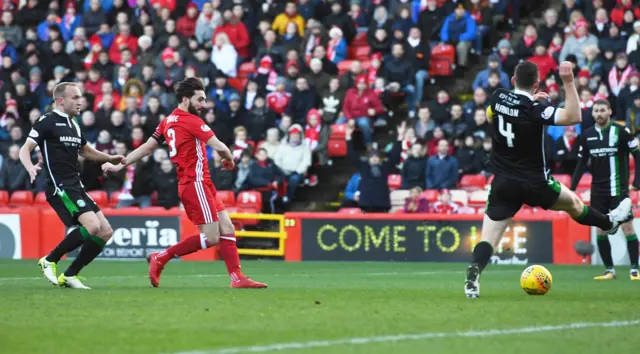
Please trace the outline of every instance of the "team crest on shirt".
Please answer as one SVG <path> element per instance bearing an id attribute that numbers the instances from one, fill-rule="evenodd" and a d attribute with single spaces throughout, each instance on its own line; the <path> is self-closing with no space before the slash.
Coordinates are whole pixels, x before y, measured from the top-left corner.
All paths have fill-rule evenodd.
<path id="1" fill-rule="evenodd" d="M 543 119 L 550 119 L 554 112 L 554 108 L 552 107 L 547 107 L 542 113 L 541 115 Z"/>
<path id="2" fill-rule="evenodd" d="M 31 129 L 31 130 L 28 136 L 32 138 L 37 138 L 39 137 L 39 133 L 34 129 Z"/>
<path id="3" fill-rule="evenodd" d="M 201 128 L 201 130 L 206 132 L 207 131 L 212 130 L 208 127 L 210 126 L 204 125 L 202 125 Z"/>
<path id="4" fill-rule="evenodd" d="M 76 203 L 78 206 L 82 208 L 86 206 L 86 203 L 82 200 L 78 200 Z"/>

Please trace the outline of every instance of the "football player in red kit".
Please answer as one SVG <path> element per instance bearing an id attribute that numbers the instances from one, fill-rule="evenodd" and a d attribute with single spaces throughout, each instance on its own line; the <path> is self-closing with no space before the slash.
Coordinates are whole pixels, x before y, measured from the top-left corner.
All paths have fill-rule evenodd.
<path id="1" fill-rule="evenodd" d="M 149 266 L 149 276 L 152 286 L 158 287 L 161 273 L 165 266 L 171 259 L 199 251 L 213 246 L 219 243 L 219 251 L 231 278 L 231 288 L 266 288 L 266 284 L 254 281 L 244 276 L 240 268 L 240 261 L 236 245 L 235 229 L 221 201 L 216 195 L 216 190 L 209 173 L 205 148 L 210 145 L 223 159 L 224 169 L 234 169 L 233 157 L 227 146 L 218 140 L 213 132 L 198 115 L 205 106 L 205 94 L 202 82 L 196 78 L 188 78 L 178 84 L 176 94 L 179 106 L 160 123 L 153 135 L 145 143 L 129 154 L 120 165 L 103 164 L 103 171 L 116 171 L 134 163 L 153 152 L 161 143 L 166 142 L 169 148 L 169 157 L 176 166 L 179 183 L 179 195 L 186 213 L 191 221 L 199 227 L 201 234 L 191 236 L 160 253 L 153 253 L 148 256 Z"/>

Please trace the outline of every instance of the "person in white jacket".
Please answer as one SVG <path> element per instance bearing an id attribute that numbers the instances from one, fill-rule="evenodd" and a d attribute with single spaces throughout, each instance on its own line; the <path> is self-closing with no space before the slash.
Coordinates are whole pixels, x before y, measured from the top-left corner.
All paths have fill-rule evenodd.
<path id="1" fill-rule="evenodd" d="M 288 131 L 288 142 L 280 145 L 275 157 L 275 164 L 285 173 L 287 180 L 287 196 L 283 198 L 283 202 L 286 204 L 293 200 L 296 188 L 304 181 L 306 173 L 312 163 L 312 154 L 310 149 L 304 144 L 302 144 L 302 139 L 303 129 L 299 124 L 293 124 Z"/>
<path id="2" fill-rule="evenodd" d="M 215 43 L 212 50 L 211 60 L 218 70 L 222 72 L 227 76 L 233 78 L 237 77 L 237 52 L 233 45 L 230 42 L 229 38 L 226 33 L 221 32 L 216 35 L 215 39 Z"/>
<path id="3" fill-rule="evenodd" d="M 632 52 L 640 48 L 640 20 L 636 20 L 633 26 L 634 30 L 634 34 L 629 37 L 627 44 L 626 52 L 628 55 Z"/>

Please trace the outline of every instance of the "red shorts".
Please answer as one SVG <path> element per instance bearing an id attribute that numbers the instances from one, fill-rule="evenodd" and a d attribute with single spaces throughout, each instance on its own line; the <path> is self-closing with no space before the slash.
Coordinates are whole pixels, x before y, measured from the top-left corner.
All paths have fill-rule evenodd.
<path id="1" fill-rule="evenodd" d="M 189 219 L 196 225 L 200 225 L 212 223 L 218 221 L 218 213 L 224 211 L 225 207 L 221 200 L 217 195 L 214 185 L 210 182 L 190 182 L 188 183 L 179 185 L 179 195 L 184 207 L 184 209 Z"/>

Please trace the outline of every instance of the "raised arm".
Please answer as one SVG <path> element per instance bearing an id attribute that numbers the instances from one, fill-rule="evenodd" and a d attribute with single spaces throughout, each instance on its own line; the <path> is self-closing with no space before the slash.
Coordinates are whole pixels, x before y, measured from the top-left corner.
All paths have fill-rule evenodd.
<path id="1" fill-rule="evenodd" d="M 150 137 L 147 141 L 132 152 L 124 158 L 118 163 L 107 162 L 102 165 L 103 171 L 108 172 L 116 172 L 122 169 L 127 166 L 135 163 L 139 160 L 146 156 L 151 154 L 159 145 L 158 141 L 154 138 Z"/>
<path id="2" fill-rule="evenodd" d="M 581 123 L 582 119 L 578 93 L 574 83 L 574 78 L 572 64 L 566 61 L 560 64 L 559 71 L 561 77 L 563 81 L 563 85 L 565 92 L 565 109 L 560 108 L 556 109 L 554 120 L 555 125 L 563 126 L 567 126 Z"/>

